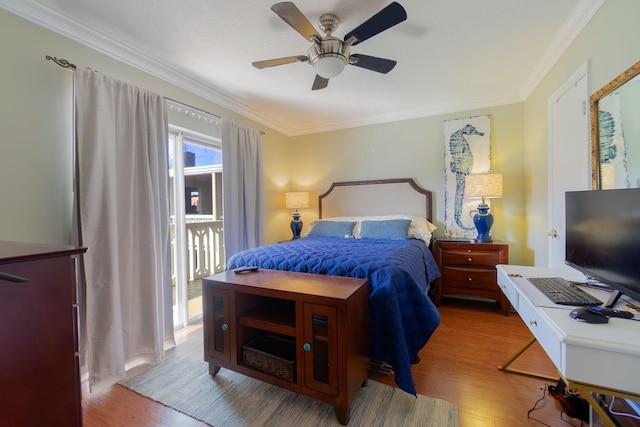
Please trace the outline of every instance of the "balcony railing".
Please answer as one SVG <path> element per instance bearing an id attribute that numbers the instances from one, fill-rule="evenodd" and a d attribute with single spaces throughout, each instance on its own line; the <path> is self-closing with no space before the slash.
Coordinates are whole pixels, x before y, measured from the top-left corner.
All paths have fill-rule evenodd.
<path id="1" fill-rule="evenodd" d="M 214 220 L 212 216 L 202 215 L 187 215 L 185 220 L 186 230 L 187 270 L 187 281 L 193 281 L 217 273 L 224 270 L 223 223 L 222 221 Z M 171 239 L 172 251 L 175 251 L 175 224 L 171 224 Z M 176 269 L 171 269 L 174 273 Z"/>
<path id="2" fill-rule="evenodd" d="M 186 222 L 188 280 L 190 281 L 202 278 L 224 270 L 223 232 L 222 225 L 222 221 L 207 221 L 189 222 L 190 218 L 187 218 Z"/>

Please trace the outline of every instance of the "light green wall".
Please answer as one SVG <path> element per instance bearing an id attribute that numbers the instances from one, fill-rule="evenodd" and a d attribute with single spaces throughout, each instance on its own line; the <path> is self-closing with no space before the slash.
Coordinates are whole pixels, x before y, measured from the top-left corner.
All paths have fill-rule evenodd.
<path id="1" fill-rule="evenodd" d="M 492 201 L 492 212 L 495 216 L 493 238 L 510 242 L 510 259 L 518 262 L 521 258 L 519 244 L 523 239 L 524 220 L 522 209 L 524 199 L 522 194 L 523 130 L 523 112 L 522 103 L 504 106 L 377 125 L 292 138 L 292 150 L 296 159 L 291 167 L 293 186 L 297 189 L 311 191 L 313 203 L 310 208 L 301 212 L 304 220 L 311 221 L 317 218 L 317 196 L 327 190 L 332 182 L 340 181 L 412 177 L 421 186 L 434 192 L 436 209 L 434 223 L 439 227 L 435 235 L 444 235 L 444 197 L 445 173 L 444 155 L 445 143 L 443 120 L 486 115 L 491 115 L 491 171 L 504 174 L 505 198 Z"/>
<path id="2" fill-rule="evenodd" d="M 3 63 L 0 67 L 0 91 L 2 98 L 0 109 L 1 150 L 0 157 L 0 240 L 21 240 L 63 243 L 68 241 L 71 213 L 71 163 L 72 155 L 70 143 L 72 122 L 70 118 L 72 101 L 72 74 L 63 72 L 53 72 L 44 59 L 49 52 L 46 45 L 39 44 L 47 39 L 47 32 L 32 25 L 27 31 L 22 21 L 0 10 L 0 53 Z"/>
<path id="3" fill-rule="evenodd" d="M 66 59 L 80 66 L 86 66 L 181 102 L 264 131 L 262 139 L 264 164 L 268 165 L 265 175 L 265 206 L 266 224 L 265 241 L 275 241 L 279 235 L 272 233 L 274 218 L 284 214 L 281 205 L 277 203 L 277 196 L 289 186 L 289 138 L 200 97 L 89 48 L 0 9 L 0 54 L 2 58 L 0 69 L 0 91 L 2 98 L 0 105 L 0 126 L 2 137 L 0 144 L 0 240 L 9 240 L 65 244 L 70 243 L 72 186 L 72 96 L 73 74 L 44 59 L 48 55 Z"/>

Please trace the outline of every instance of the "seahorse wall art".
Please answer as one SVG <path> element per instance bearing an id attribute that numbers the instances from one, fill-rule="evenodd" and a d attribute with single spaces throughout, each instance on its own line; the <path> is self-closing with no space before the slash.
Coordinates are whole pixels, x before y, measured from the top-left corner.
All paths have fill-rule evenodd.
<path id="1" fill-rule="evenodd" d="M 613 93 L 599 101 L 600 153 L 600 174 L 601 188 L 605 189 L 622 188 L 630 188 L 630 180 L 627 165 L 627 159 L 621 111 L 621 102 L 619 94 Z"/>
<path id="2" fill-rule="evenodd" d="M 472 173 L 490 172 L 490 116 L 480 116 L 470 118 L 444 121 L 445 156 L 445 237 L 475 238 L 477 233 L 471 217 L 469 213 L 477 208 L 480 199 L 465 199 L 465 177 Z"/>

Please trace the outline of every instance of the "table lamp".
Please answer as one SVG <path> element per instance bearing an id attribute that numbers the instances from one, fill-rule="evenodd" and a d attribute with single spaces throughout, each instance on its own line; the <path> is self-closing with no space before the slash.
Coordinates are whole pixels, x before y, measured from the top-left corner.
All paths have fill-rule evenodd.
<path id="1" fill-rule="evenodd" d="M 482 173 L 478 174 L 470 174 L 465 177 L 465 198 L 481 198 L 481 202 L 476 210 L 470 212 L 473 216 L 473 221 L 478 233 L 476 242 L 492 242 L 491 232 L 491 228 L 493 224 L 493 216 L 489 211 L 489 206 L 484 200 L 488 198 L 501 198 L 503 193 L 503 185 L 502 174 Z"/>
<path id="2" fill-rule="evenodd" d="M 295 212 L 293 214 L 293 218 L 290 224 L 291 229 L 293 234 L 292 240 L 298 239 L 302 230 L 303 223 L 300 219 L 300 214 L 298 213 L 298 209 L 305 208 L 309 207 L 309 192 L 285 192 L 285 204 L 287 209 L 295 209 Z"/>

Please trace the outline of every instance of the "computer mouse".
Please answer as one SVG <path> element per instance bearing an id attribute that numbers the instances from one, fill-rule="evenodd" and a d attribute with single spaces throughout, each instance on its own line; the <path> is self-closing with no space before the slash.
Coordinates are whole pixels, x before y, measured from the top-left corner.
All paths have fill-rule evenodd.
<path id="1" fill-rule="evenodd" d="M 574 319 L 583 321 L 587 323 L 598 324 L 608 323 L 609 321 L 608 317 L 600 313 L 592 311 L 587 308 L 578 308 L 570 311 L 570 317 Z"/>

